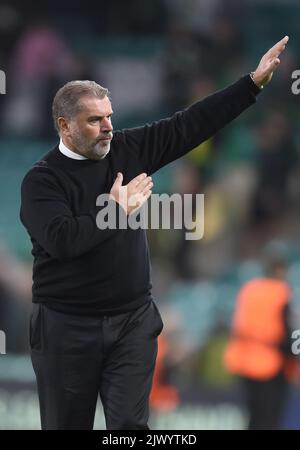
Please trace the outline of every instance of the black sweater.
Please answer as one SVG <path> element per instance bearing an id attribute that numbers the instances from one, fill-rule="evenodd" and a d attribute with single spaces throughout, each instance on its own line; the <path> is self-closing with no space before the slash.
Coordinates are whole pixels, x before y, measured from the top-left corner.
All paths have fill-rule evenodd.
<path id="1" fill-rule="evenodd" d="M 96 199 L 100 193 L 109 193 L 118 171 L 123 172 L 125 185 L 139 173 L 145 172 L 149 175 L 168 163 L 180 157 L 213 135 L 253 103 L 259 90 L 248 75 L 231 86 L 214 94 L 169 118 L 142 127 L 115 132 L 111 145 L 111 152 L 102 160 L 77 160 L 65 157 L 56 146 L 29 170 L 22 183 L 21 219 L 29 234 L 33 245 L 33 302 L 41 302 L 58 311 L 80 314 L 114 314 L 129 311 L 138 307 L 151 298 L 150 264 L 145 229 L 100 230 L 96 224 L 96 216 L 99 209 L 96 205 Z"/>

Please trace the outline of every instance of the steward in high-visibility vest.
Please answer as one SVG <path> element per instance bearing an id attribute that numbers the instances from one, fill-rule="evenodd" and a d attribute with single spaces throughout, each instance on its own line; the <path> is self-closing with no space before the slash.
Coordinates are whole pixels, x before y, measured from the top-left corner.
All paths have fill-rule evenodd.
<path id="1" fill-rule="evenodd" d="M 291 293 L 289 286 L 285 281 L 273 278 L 257 278 L 246 283 L 241 289 L 238 295 L 235 313 L 233 319 L 231 336 L 225 352 L 224 359 L 225 365 L 228 371 L 234 374 L 258 380 L 267 380 L 277 375 L 280 371 L 285 370 L 287 359 L 286 352 L 283 351 L 283 347 L 287 340 L 287 332 L 285 318 L 288 303 L 290 299 Z"/>

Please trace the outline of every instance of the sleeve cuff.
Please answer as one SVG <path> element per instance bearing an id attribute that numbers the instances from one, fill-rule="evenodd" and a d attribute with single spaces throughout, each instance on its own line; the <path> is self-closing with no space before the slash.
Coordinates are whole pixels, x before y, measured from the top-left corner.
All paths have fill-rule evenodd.
<path id="1" fill-rule="evenodd" d="M 262 91 L 263 87 L 261 87 L 257 86 L 255 82 L 253 80 L 250 73 L 246 77 L 247 81 L 248 79 L 249 86 L 251 90 L 254 94 L 254 95 L 258 95 Z"/>

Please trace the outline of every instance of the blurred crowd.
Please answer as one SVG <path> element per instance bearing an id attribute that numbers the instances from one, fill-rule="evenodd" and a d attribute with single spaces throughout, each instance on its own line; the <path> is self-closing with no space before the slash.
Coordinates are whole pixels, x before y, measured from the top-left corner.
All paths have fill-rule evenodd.
<path id="1" fill-rule="evenodd" d="M 30 152 L 31 144 L 40 145 L 40 156 L 57 140 L 51 118 L 51 101 L 57 89 L 71 79 L 93 79 L 109 89 L 114 110 L 114 128 L 135 126 L 165 117 L 222 88 L 253 70 L 266 49 L 286 34 L 290 35 L 290 44 L 270 85 L 261 93 L 255 106 L 227 128 L 182 159 L 163 169 L 154 177 L 155 193 L 205 194 L 205 232 L 202 240 L 192 241 L 185 240 L 185 230 L 149 230 L 150 249 L 152 253 L 154 294 L 163 311 L 166 342 L 162 343 L 165 383 L 174 382 L 183 392 L 188 382 L 217 379 L 220 373 L 222 346 L 226 342 L 237 292 L 242 282 L 259 272 L 259 252 L 270 240 L 279 239 L 288 243 L 294 258 L 289 270 L 296 293 L 300 261 L 298 253 L 300 216 L 299 147 L 299 110 L 296 96 L 291 93 L 291 72 L 300 67 L 295 43 L 298 30 L 293 19 L 300 11 L 297 2 L 283 1 L 287 21 L 281 21 L 280 9 L 268 2 L 228 0 L 153 0 L 149 2 L 134 0 L 90 1 L 87 7 L 79 0 L 62 2 L 56 0 L 42 4 L 31 1 L 3 0 L 0 6 L 0 68 L 6 72 L 8 93 L 0 98 L 0 171 L 6 172 L 8 165 L 19 166 L 19 173 L 25 173 L 29 166 L 30 156 L 22 164 L 21 152 Z M 0 252 L 0 329 L 8 330 L 7 351 L 27 352 L 27 317 L 30 301 L 30 254 L 21 254 L 13 237 L 7 243 L 5 221 L 0 223 L 3 248 Z M 215 369 L 209 369 L 208 357 L 210 345 L 219 359 Z M 176 407 L 180 397 L 171 390 L 170 408 Z M 1 206 L 4 216 L 10 196 Z M 11 189 L 20 190 L 17 178 Z M 15 204 L 15 221 L 18 221 L 18 204 Z M 13 159 L 6 156 L 9 151 L 15 151 Z M 295 294 L 295 309 L 300 308 Z"/>

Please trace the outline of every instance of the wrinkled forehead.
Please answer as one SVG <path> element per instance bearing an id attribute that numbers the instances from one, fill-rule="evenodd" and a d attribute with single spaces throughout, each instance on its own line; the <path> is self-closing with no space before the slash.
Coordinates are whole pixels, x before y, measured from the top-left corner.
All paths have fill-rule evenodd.
<path id="1" fill-rule="evenodd" d="M 99 116 L 103 117 L 108 116 L 112 114 L 112 108 L 111 103 L 108 97 L 106 95 L 102 100 L 96 97 L 90 96 L 82 96 L 79 100 L 79 104 L 80 108 L 79 113 L 80 114 L 88 116 Z"/>

